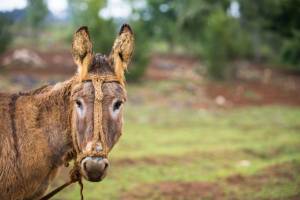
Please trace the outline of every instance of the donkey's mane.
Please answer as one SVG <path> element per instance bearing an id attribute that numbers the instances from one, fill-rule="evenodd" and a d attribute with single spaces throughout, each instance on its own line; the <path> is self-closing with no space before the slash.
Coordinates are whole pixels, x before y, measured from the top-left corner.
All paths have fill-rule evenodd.
<path id="1" fill-rule="evenodd" d="M 48 89 L 52 87 L 52 85 L 48 85 L 50 84 L 41 86 L 38 88 L 26 91 L 21 91 L 17 93 L 13 94 L 15 95 L 20 96 L 30 96 L 39 94 L 44 93 L 50 90 Z"/>
<path id="2" fill-rule="evenodd" d="M 35 89 L 33 89 L 26 91 L 22 91 L 15 93 L 6 93 L 0 92 L 0 96 L 13 96 L 11 95 L 19 97 L 22 96 L 31 96 L 45 93 L 50 91 L 54 86 L 55 85 L 46 84 L 48 85 L 44 85 L 39 87 Z"/>

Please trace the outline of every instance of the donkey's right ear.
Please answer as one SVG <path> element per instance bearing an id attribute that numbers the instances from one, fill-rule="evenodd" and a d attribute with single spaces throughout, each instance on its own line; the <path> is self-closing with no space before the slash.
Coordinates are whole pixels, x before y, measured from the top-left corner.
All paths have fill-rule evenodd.
<path id="1" fill-rule="evenodd" d="M 84 80 L 86 77 L 93 59 L 93 54 L 92 45 L 89 34 L 88 29 L 86 26 L 82 26 L 84 27 L 81 27 L 74 33 L 72 45 L 72 53 L 74 61 L 76 64 L 78 68 L 78 72 L 79 74 L 80 80 Z"/>

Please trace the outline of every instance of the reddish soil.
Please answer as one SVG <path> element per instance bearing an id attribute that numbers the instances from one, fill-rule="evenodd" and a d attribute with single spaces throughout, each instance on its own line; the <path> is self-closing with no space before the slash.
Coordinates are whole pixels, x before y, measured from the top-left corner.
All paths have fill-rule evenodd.
<path id="1" fill-rule="evenodd" d="M 116 166 L 130 166 L 143 164 L 150 165 L 164 165 L 169 164 L 173 162 L 178 161 L 178 157 L 172 156 L 160 156 L 158 157 L 147 157 L 139 159 L 129 159 L 131 158 L 120 159 L 115 161 L 114 160 L 112 164 Z"/>
<path id="2" fill-rule="evenodd" d="M 205 85 L 206 93 L 211 99 L 215 99 L 221 96 L 224 97 L 225 101 L 224 106 L 227 107 L 239 106 L 256 105 L 283 104 L 295 106 L 300 106 L 300 88 L 294 89 L 289 90 L 283 87 L 277 86 L 273 84 L 263 84 L 259 82 L 244 82 L 238 81 L 234 83 L 222 83 L 210 82 Z"/>
<path id="3" fill-rule="evenodd" d="M 224 194 L 223 190 L 220 186 L 215 183 L 193 182 L 174 182 L 168 181 L 170 182 L 164 182 L 157 184 L 147 184 L 141 185 L 137 187 L 129 192 L 123 195 L 121 199 L 126 200 L 133 200 L 148 199 L 157 200 L 161 199 L 168 200 L 188 200 L 209 199 L 214 200 L 223 199 Z"/>
<path id="4" fill-rule="evenodd" d="M 288 183 L 295 182 L 298 177 L 299 179 L 300 171 L 300 167 L 299 163 L 289 162 L 287 163 L 279 164 L 268 167 L 251 176 L 246 176 L 239 174 L 233 175 L 217 182 L 181 182 L 169 181 L 152 184 L 141 184 L 123 194 L 121 199 L 126 200 L 132 200 L 149 199 L 158 200 L 162 199 L 171 200 L 188 200 L 209 199 L 213 200 L 224 199 L 241 199 L 244 195 L 258 193 L 264 186 L 268 186 L 272 187 L 272 185 L 277 186 L 283 185 L 288 182 Z M 294 200 L 299 199 L 300 193 L 284 198 L 288 200 Z M 298 185 L 299 189 L 300 192 L 300 185 Z"/>
<path id="5" fill-rule="evenodd" d="M 171 156 L 169 155 L 161 156 L 145 157 L 137 159 L 126 158 L 122 159 L 114 160 L 113 159 L 112 164 L 116 166 L 120 166 L 124 167 L 124 166 L 143 165 L 141 164 L 150 165 L 166 165 L 175 163 L 181 165 L 179 164 L 183 164 L 183 165 L 187 162 L 194 162 L 192 161 L 196 158 L 195 157 L 200 155 L 200 153 L 194 152 L 193 153 L 189 153 L 184 155 L 184 158 L 180 156 Z M 203 154 L 201 151 L 201 155 Z"/>
<path id="6" fill-rule="evenodd" d="M 147 79 L 154 80 L 162 80 L 178 78 L 180 79 L 185 78 L 192 79 L 196 79 L 200 78 L 194 72 L 196 67 L 200 64 L 197 58 L 196 58 L 189 56 L 180 55 L 164 54 L 155 54 L 151 56 L 149 64 L 145 75 Z"/>
<path id="7" fill-rule="evenodd" d="M 163 80 L 170 79 L 177 80 L 181 79 L 191 81 L 191 85 L 193 84 L 196 90 L 192 91 L 196 101 L 192 105 L 193 107 L 201 109 L 211 108 L 215 106 L 206 101 L 202 101 L 202 99 L 209 98 L 211 102 L 220 107 L 229 108 L 237 106 L 283 104 L 295 106 L 300 106 L 300 77 L 298 72 L 298 74 L 270 68 L 268 66 L 241 62 L 235 64 L 239 66 L 237 73 L 237 80 L 233 82 L 216 82 L 210 81 L 205 83 L 204 78 L 204 67 L 196 58 L 187 56 L 177 55 L 162 55 L 154 54 L 152 57 L 146 73 L 146 78 L 153 80 Z M 198 92 L 203 93 L 203 90 L 206 95 L 205 97 L 201 96 L 199 98 Z M 217 98 L 222 100 L 218 102 Z"/>
<path id="8" fill-rule="evenodd" d="M 19 48 L 17 49 L 12 49 L 4 53 L 0 58 L 0 68 L 2 68 L 6 71 L 12 74 L 21 74 L 40 75 L 44 75 L 48 76 L 54 74 L 64 75 L 68 75 L 72 74 L 76 71 L 76 67 L 73 61 L 72 57 L 71 52 L 65 50 L 45 51 L 39 51 L 33 48 Z M 1 66 L 6 59 L 11 60 L 14 56 L 15 52 L 19 50 L 25 50 L 35 54 L 42 62 L 37 65 L 32 64 L 31 62 L 27 63 L 18 60 L 14 60 L 7 65 Z"/>

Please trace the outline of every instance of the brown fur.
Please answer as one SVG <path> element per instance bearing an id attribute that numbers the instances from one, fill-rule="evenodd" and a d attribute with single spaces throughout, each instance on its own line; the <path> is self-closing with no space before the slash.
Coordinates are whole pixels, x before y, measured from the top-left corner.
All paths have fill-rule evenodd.
<path id="1" fill-rule="evenodd" d="M 75 32 L 74 37 L 72 44 L 72 53 L 74 60 L 78 67 L 78 72 L 80 76 L 80 80 L 84 80 L 87 75 L 93 58 L 92 43 L 90 39 L 90 38 L 87 27 L 86 28 L 85 26 L 80 28 Z"/>
<path id="2" fill-rule="evenodd" d="M 42 194 L 47 188 L 48 184 L 53 178 L 59 166 L 63 164 L 63 156 L 72 148 L 70 136 L 70 122 L 69 118 L 70 108 L 67 106 L 69 101 L 69 95 L 72 81 L 68 81 L 61 90 L 52 91 L 50 86 L 27 93 L 23 93 L 11 95 L 5 94 L 0 94 L 0 110 L 1 114 L 0 119 L 0 152 L 1 156 L 0 163 L 0 199 L 34 199 Z"/>
<path id="3" fill-rule="evenodd" d="M 75 36 L 74 42 L 79 34 L 80 41 L 78 45 L 73 43 L 73 58 L 79 69 L 79 73 L 69 80 L 54 86 L 45 86 L 31 92 L 15 94 L 6 94 L 0 93 L 0 153 L 1 157 L 0 162 L 0 199 L 38 199 L 44 194 L 50 182 L 56 174 L 58 169 L 64 162 L 69 152 L 73 150 L 71 133 L 72 125 L 72 118 L 73 106 L 71 96 L 73 87 L 89 73 L 99 74 L 103 75 L 110 74 L 120 75 L 121 71 L 115 64 L 114 57 L 107 58 L 99 54 L 93 55 L 91 51 L 92 46 L 89 39 L 87 28 L 81 28 L 75 33 L 81 32 Z M 111 148 L 114 145 L 120 136 L 121 128 L 122 121 L 121 116 L 113 122 L 110 116 L 108 107 L 111 105 L 113 97 L 122 99 L 127 98 L 122 86 L 121 88 L 118 83 L 105 83 L 103 86 L 103 92 L 105 97 L 103 101 L 103 128 Z M 131 57 L 132 49 L 119 50 L 120 46 L 114 46 L 113 52 L 120 52 L 117 56 L 121 59 L 123 70 L 126 68 Z M 121 34 L 129 31 L 132 36 L 132 32 L 128 25 L 121 28 Z M 128 45 L 133 49 L 133 44 Z M 77 51 L 82 48 L 84 51 Z"/>
<path id="4" fill-rule="evenodd" d="M 134 49 L 134 36 L 132 30 L 129 25 L 125 24 L 121 27 L 119 34 L 119 35 L 115 41 L 110 55 L 110 59 L 113 61 L 114 71 L 116 75 L 119 79 L 124 81 L 125 77 L 124 76 L 124 71 L 127 70 L 127 67 L 131 59 Z"/>

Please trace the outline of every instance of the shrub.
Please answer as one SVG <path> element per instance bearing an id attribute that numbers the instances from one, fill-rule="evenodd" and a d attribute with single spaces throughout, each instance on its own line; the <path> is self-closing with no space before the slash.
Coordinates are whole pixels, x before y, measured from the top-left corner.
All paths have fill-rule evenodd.
<path id="1" fill-rule="evenodd" d="M 5 17 L 4 15 L 0 15 L 0 28 L 1 26 L 0 33 L 0 53 L 3 53 L 6 49 L 10 43 L 12 38 L 10 31 L 10 20 Z"/>
<path id="2" fill-rule="evenodd" d="M 300 32 L 296 32 L 298 33 L 295 33 L 293 38 L 287 39 L 284 41 L 281 54 L 281 58 L 284 63 L 288 64 L 290 69 L 300 70 Z"/>
<path id="3" fill-rule="evenodd" d="M 233 66 L 229 64 L 229 61 L 246 53 L 246 48 L 243 48 L 248 45 L 246 40 L 243 36 L 242 31 L 237 20 L 227 15 L 223 9 L 217 9 L 211 13 L 208 17 L 207 23 L 205 29 L 203 45 L 204 50 L 203 51 L 204 58 L 207 60 L 207 71 L 209 76 L 214 79 L 222 80 L 227 78 L 231 78 L 235 75 L 235 70 Z"/>

